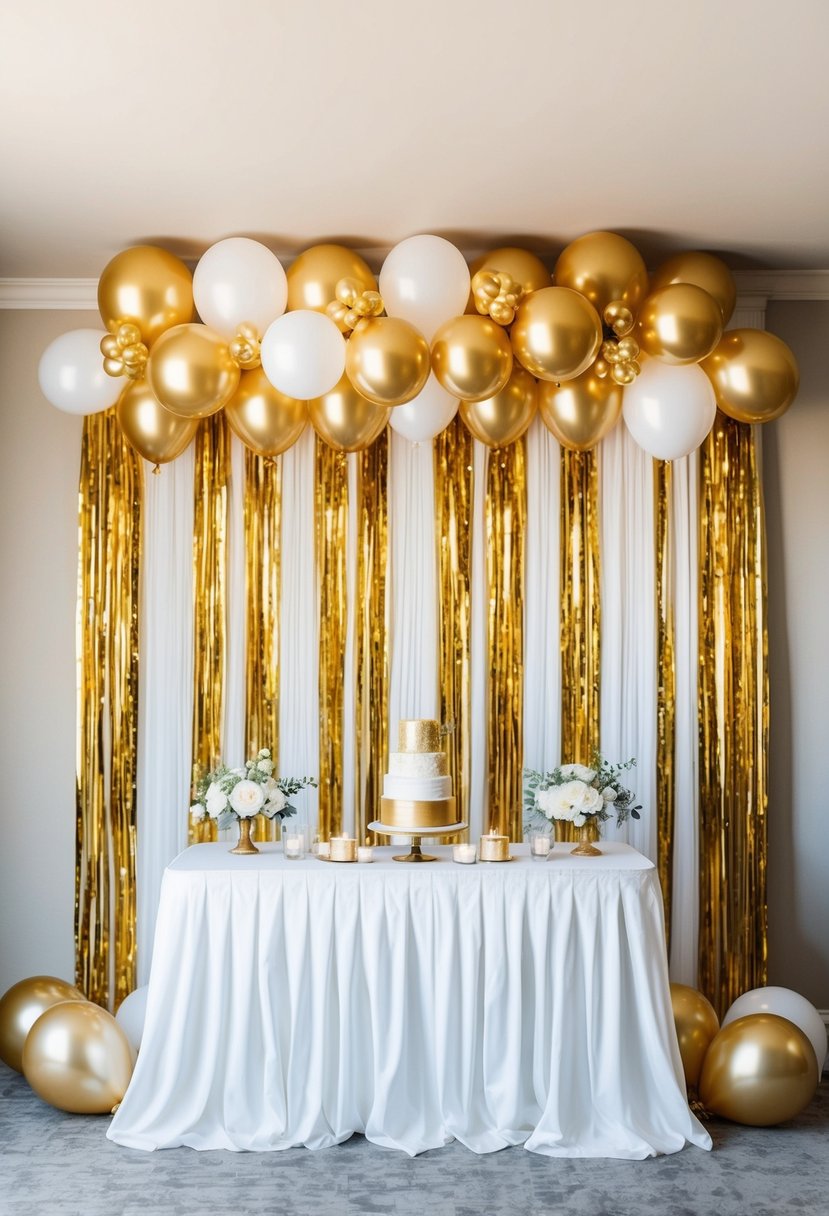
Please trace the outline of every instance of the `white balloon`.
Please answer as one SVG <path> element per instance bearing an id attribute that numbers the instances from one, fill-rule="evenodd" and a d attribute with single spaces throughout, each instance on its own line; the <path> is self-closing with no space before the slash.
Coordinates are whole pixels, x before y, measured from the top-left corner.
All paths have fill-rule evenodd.
<path id="1" fill-rule="evenodd" d="M 644 363 L 640 375 L 624 389 L 623 416 L 626 425 L 636 443 L 652 456 L 664 460 L 672 460 L 684 456 L 699 447 L 711 429 L 716 415 L 716 403 L 712 383 L 698 365 L 672 366 L 651 358 Z"/>
<path id="2" fill-rule="evenodd" d="M 119 1007 L 116 1016 L 116 1020 L 120 1025 L 130 1043 L 137 1053 L 139 1051 L 145 1022 L 148 985 L 136 989 L 125 998 Z"/>
<path id="3" fill-rule="evenodd" d="M 454 245 L 442 238 L 425 234 L 407 238 L 392 248 L 385 260 L 379 276 L 379 289 L 388 315 L 409 321 L 431 342 L 436 331 L 444 322 L 464 312 L 470 292 L 470 273 L 464 257 Z"/>
<path id="4" fill-rule="evenodd" d="M 264 245 L 248 238 L 236 237 L 223 240 L 210 247 L 201 258 L 194 273 L 193 288 L 195 303 L 202 321 L 226 337 L 235 338 L 240 325 L 247 323 L 255 328 L 260 338 L 271 323 L 285 311 L 288 289 L 285 271 L 276 256 Z"/>
<path id="5" fill-rule="evenodd" d="M 345 370 L 345 339 L 333 321 L 326 314 L 308 310 L 297 310 L 284 314 L 270 325 L 261 342 L 262 367 L 269 381 L 282 393 L 299 400 L 310 400 L 324 395 L 338 383 Z"/>
<path id="6" fill-rule="evenodd" d="M 76 415 L 88 415 L 100 412 L 114 405 L 128 382 L 124 377 L 110 377 L 104 370 L 100 343 L 107 331 L 92 329 L 79 329 L 65 333 L 53 341 L 44 352 L 39 362 L 38 375 L 41 391 L 53 406 L 65 412 Z"/>
<path id="7" fill-rule="evenodd" d="M 423 389 L 417 397 L 402 405 L 393 408 L 389 420 L 389 426 L 412 443 L 428 442 L 447 427 L 457 412 L 459 405 L 458 400 L 446 391 L 432 372 Z"/>
<path id="8" fill-rule="evenodd" d="M 807 999 L 796 992 L 783 987 L 770 986 L 753 989 L 737 998 L 728 1010 L 722 1022 L 723 1027 L 741 1017 L 758 1013 L 770 1013 L 784 1018 L 797 1025 L 810 1040 L 814 1048 L 817 1061 L 818 1081 L 820 1079 L 827 1054 L 827 1032 L 821 1016 L 818 1011 Z"/>

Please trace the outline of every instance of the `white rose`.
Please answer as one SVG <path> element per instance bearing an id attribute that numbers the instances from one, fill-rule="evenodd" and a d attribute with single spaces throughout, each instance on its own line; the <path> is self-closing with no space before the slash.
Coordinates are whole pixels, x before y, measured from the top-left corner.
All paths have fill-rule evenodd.
<path id="1" fill-rule="evenodd" d="M 582 788 L 573 795 L 573 808 L 575 814 L 592 815 L 599 811 L 603 806 L 603 798 L 599 791 L 591 786 L 573 782 L 572 785 L 579 784 Z"/>
<path id="2" fill-rule="evenodd" d="M 256 782 L 241 779 L 234 787 L 230 795 L 230 806 L 239 818 L 249 818 L 255 816 L 263 806 L 265 796 L 262 786 Z"/>
<path id="3" fill-rule="evenodd" d="M 273 763 L 270 759 L 264 758 L 259 760 L 256 767 L 261 772 L 269 775 L 273 770 Z"/>
<path id="4" fill-rule="evenodd" d="M 570 764 L 561 766 L 560 771 L 563 776 L 588 784 L 594 780 L 597 774 L 594 769 L 578 764 Z"/>
<path id="5" fill-rule="evenodd" d="M 226 795 L 221 789 L 217 783 L 213 783 L 208 789 L 206 797 L 206 806 L 207 814 L 212 818 L 217 818 L 227 807 L 228 800 Z"/>
<path id="6" fill-rule="evenodd" d="M 562 785 L 551 787 L 551 796 L 552 817 L 556 819 L 571 820 L 573 812 L 572 808 L 573 798 L 573 785 L 578 783 L 569 782 Z"/>
<path id="7" fill-rule="evenodd" d="M 586 816 L 582 814 L 576 814 L 573 819 L 573 823 L 575 827 L 580 827 L 584 825 L 586 821 Z"/>
<path id="8" fill-rule="evenodd" d="M 611 786 L 606 786 L 602 792 L 602 795 L 604 802 L 609 803 L 615 802 L 617 795 L 617 790 Z"/>
<path id="9" fill-rule="evenodd" d="M 274 782 L 274 787 L 269 791 L 267 799 L 269 814 L 275 814 L 281 812 L 287 804 L 287 799 L 284 793 L 278 787 Z"/>
<path id="10" fill-rule="evenodd" d="M 554 794 L 555 786 L 547 789 L 538 791 L 536 795 L 536 805 L 548 819 L 553 817 L 555 802 Z"/>
<path id="11" fill-rule="evenodd" d="M 190 815 L 194 822 L 201 822 L 206 816 L 206 811 L 204 806 L 200 803 L 194 803 L 190 809 Z"/>

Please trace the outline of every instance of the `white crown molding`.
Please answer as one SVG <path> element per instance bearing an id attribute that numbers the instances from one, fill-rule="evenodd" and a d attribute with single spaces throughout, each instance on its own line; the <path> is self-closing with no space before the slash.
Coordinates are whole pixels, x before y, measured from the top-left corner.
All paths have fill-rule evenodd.
<path id="1" fill-rule="evenodd" d="M 750 270 L 734 272 L 739 297 L 747 301 L 759 297 L 768 300 L 829 300 L 829 270 L 766 271 Z"/>
<path id="2" fill-rule="evenodd" d="M 0 309 L 32 310 L 97 310 L 97 279 L 77 278 L 0 278 Z"/>

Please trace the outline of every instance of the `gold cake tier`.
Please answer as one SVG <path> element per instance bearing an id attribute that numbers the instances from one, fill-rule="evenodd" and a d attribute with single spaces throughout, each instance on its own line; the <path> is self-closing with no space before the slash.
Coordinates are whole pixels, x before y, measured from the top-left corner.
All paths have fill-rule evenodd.
<path id="1" fill-rule="evenodd" d="M 454 797 L 431 801 L 423 800 L 412 800 L 382 797 L 380 821 L 387 826 L 408 829 L 420 827 L 426 829 L 451 825 L 459 822 L 456 807 L 456 801 Z"/>
<path id="2" fill-rule="evenodd" d="M 414 753 L 434 753 L 442 750 L 440 727 L 438 721 L 425 719 L 400 720 L 398 728 L 398 751 Z"/>

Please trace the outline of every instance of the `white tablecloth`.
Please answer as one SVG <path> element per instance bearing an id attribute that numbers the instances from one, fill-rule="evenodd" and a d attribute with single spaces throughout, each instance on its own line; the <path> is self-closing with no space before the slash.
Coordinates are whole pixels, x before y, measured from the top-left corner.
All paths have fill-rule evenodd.
<path id="1" fill-rule="evenodd" d="M 546 1156 L 640 1158 L 681 1150 L 686 1141 L 710 1149 L 710 1138 L 688 1109 L 670 1004 L 660 889 L 652 864 L 626 845 L 605 843 L 601 859 L 571 858 L 567 845 L 558 845 L 548 861 L 531 861 L 522 845 L 512 864 L 455 866 L 448 846 L 428 846 L 444 860 L 426 865 L 400 865 L 385 847 L 371 866 L 285 860 L 275 844 L 254 858 L 231 856 L 228 844 L 197 844 L 169 865 L 163 881 L 143 1040 L 133 1079 L 107 1135 L 124 1146 L 147 1149 L 185 1145 L 200 1149 L 263 1150 L 334 1145 L 359 1132 L 375 1143 L 417 1154 L 457 1139 L 479 1154 L 518 1144 Z"/>

